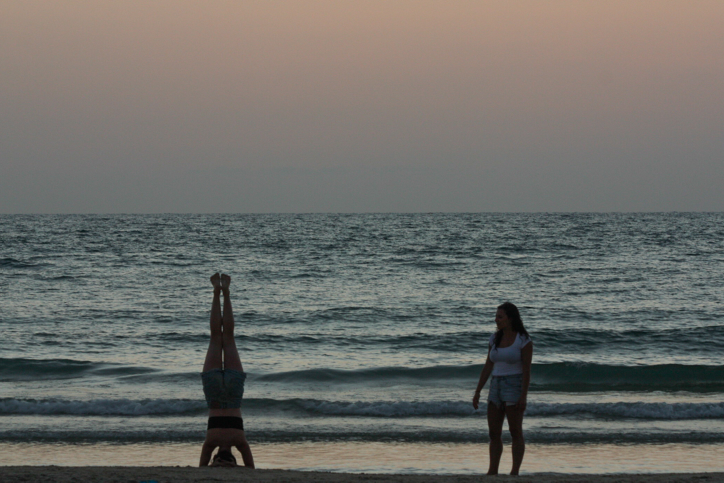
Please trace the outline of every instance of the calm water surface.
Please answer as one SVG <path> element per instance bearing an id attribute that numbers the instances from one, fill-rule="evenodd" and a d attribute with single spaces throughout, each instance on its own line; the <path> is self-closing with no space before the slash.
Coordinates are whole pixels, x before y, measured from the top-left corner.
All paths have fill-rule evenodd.
<path id="1" fill-rule="evenodd" d="M 508 300 L 518 305 L 535 345 L 532 385 L 525 428 L 530 447 L 523 467 L 547 470 L 542 460 L 595 448 L 660 455 L 662 472 L 684 467 L 666 448 L 685 448 L 689 457 L 724 448 L 724 214 L 392 214 L 388 215 L 256 215 L 0 216 L 0 444 L 21 448 L 97 448 L 112 444 L 131 454 L 152 444 L 194 448 L 204 438 L 205 410 L 199 375 L 207 345 L 211 287 L 207 279 L 215 270 L 231 274 L 237 341 L 248 378 L 243 409 L 248 438 L 258 446 L 256 458 L 273 466 L 278 454 L 288 454 L 283 467 L 339 469 L 322 456 L 358 444 L 374 453 L 381 444 L 404 461 L 380 463 L 377 471 L 476 472 L 487 467 L 485 415 L 472 409 L 470 401 L 486 352 L 496 306 Z M 452 466 L 419 459 L 419 448 L 427 444 L 455 447 L 460 454 L 479 451 L 479 456 Z M 344 470 L 375 471 L 353 460 L 342 465 Z M 559 470 L 575 473 L 577 456 Z M 302 444 L 318 450 L 295 451 Z"/>

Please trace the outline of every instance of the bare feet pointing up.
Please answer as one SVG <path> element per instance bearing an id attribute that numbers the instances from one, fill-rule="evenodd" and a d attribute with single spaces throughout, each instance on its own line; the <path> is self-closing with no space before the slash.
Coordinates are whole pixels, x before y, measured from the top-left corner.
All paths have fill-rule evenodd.
<path id="1" fill-rule="evenodd" d="M 222 274 L 220 278 L 221 278 L 220 282 L 222 290 L 226 292 L 229 288 L 230 284 L 230 276 L 226 274 Z"/>
<path id="2" fill-rule="evenodd" d="M 210 279 L 212 284 L 215 289 L 217 289 L 221 288 L 221 282 L 220 278 L 219 273 L 214 273 L 216 274 L 212 275 Z"/>

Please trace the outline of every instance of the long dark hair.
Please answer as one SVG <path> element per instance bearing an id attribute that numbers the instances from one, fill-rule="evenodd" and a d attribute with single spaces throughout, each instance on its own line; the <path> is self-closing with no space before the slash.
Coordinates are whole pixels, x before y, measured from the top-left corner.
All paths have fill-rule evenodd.
<path id="1" fill-rule="evenodd" d="M 503 310 L 507 316 L 511 321 L 512 330 L 522 336 L 530 337 L 525 328 L 517 306 L 510 302 L 506 302 L 497 307 L 498 310 Z M 502 330 L 498 330 L 495 334 L 494 345 L 497 348 L 502 340 L 503 332 Z"/>
<path id="2" fill-rule="evenodd" d="M 222 450 L 220 449 L 214 457 L 213 459 L 214 463 L 215 461 L 220 460 L 230 462 L 236 464 L 236 459 L 230 450 Z"/>

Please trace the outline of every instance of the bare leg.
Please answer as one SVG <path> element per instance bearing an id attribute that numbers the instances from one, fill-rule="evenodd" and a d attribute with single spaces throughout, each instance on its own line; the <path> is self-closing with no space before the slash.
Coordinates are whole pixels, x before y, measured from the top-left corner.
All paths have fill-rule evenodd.
<path id="1" fill-rule="evenodd" d="M 494 404 L 489 401 L 487 415 L 490 441 L 489 448 L 490 461 L 489 466 L 488 475 L 498 475 L 499 465 L 503 450 L 502 433 L 502 429 L 505 416 L 505 412 L 504 408 L 499 408 Z"/>
<path id="2" fill-rule="evenodd" d="M 203 368 L 203 372 L 215 369 L 223 369 L 222 355 L 223 351 L 222 324 L 222 319 L 220 301 L 220 295 L 221 291 L 220 278 L 218 272 L 211 277 L 211 282 L 214 287 L 213 299 L 210 320 L 210 330 L 211 334 L 210 341 Z"/>
<path id="3" fill-rule="evenodd" d="M 525 451 L 525 443 L 522 428 L 523 415 L 517 406 L 506 406 L 505 410 L 512 439 L 512 453 L 513 465 L 510 475 L 518 475 L 520 467 L 522 463 Z"/>
<path id="4" fill-rule="evenodd" d="M 230 277 L 224 273 L 221 277 L 221 285 L 224 298 L 223 323 L 223 341 L 224 363 L 224 368 L 240 371 L 244 371 L 242 366 L 234 338 L 234 320 L 229 290 Z"/>

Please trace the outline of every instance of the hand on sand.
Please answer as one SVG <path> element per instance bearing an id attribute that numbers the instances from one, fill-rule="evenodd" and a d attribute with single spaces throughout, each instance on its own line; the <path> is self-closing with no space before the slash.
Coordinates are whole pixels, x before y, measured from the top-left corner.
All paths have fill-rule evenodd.
<path id="1" fill-rule="evenodd" d="M 221 277 L 221 289 L 225 291 L 229 289 L 230 283 L 230 278 L 231 277 L 226 274 L 222 274 Z"/>
<path id="2" fill-rule="evenodd" d="M 217 289 L 221 288 L 221 280 L 219 274 L 220 273 L 214 273 L 216 274 L 212 275 L 210 279 L 212 284 L 215 289 Z"/>

